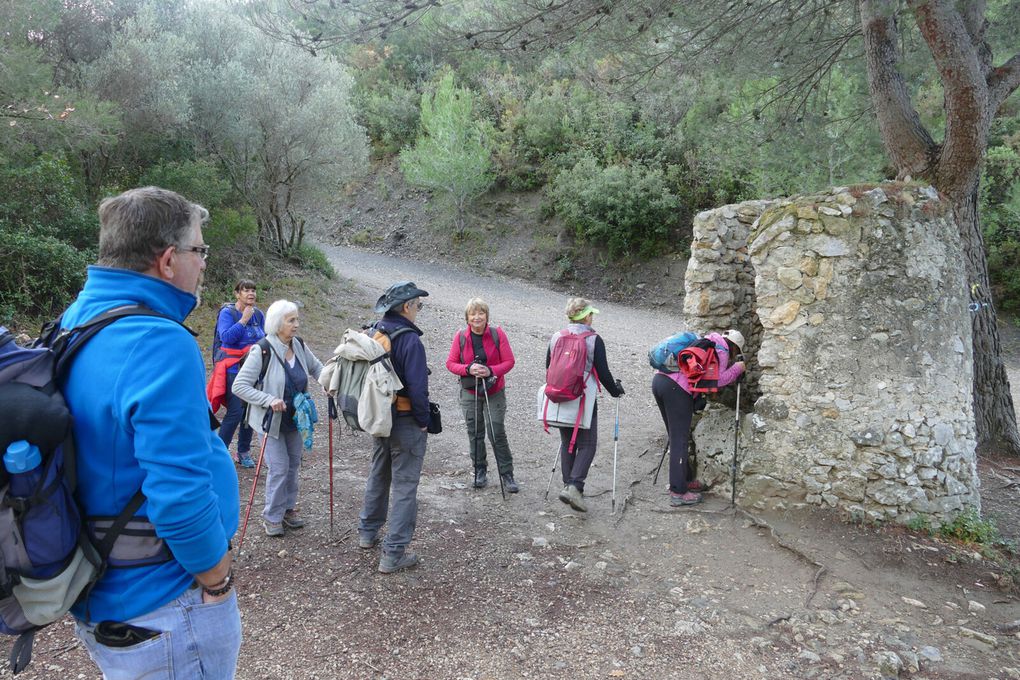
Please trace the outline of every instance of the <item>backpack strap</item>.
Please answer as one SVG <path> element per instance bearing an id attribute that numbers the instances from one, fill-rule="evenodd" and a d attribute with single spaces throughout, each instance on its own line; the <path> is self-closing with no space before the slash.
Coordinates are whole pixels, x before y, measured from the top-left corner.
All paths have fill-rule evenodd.
<path id="1" fill-rule="evenodd" d="M 180 325 L 197 338 L 197 333 L 181 323 L 163 314 L 142 305 L 127 305 L 108 310 L 80 325 L 70 329 L 54 331 L 50 328 L 49 337 L 40 337 L 41 341 L 52 350 L 56 358 L 54 373 L 56 380 L 60 378 L 66 370 L 77 351 L 100 331 L 119 319 L 130 316 L 150 316 L 168 319 Z M 62 317 L 55 322 L 54 328 L 59 329 Z M 44 327 L 44 335 L 48 331 Z"/>
<path id="2" fill-rule="evenodd" d="M 467 333 L 471 331 L 470 330 L 458 331 L 460 357 L 463 364 L 463 353 L 466 343 Z M 495 328 L 490 325 L 489 328 L 492 339 L 494 343 L 497 354 L 501 360 L 500 343 L 496 328 Z"/>
<path id="3" fill-rule="evenodd" d="M 256 384 L 260 390 L 262 386 L 269 367 L 269 361 L 266 361 L 271 351 L 275 356 L 276 352 L 272 348 L 268 338 L 263 337 L 255 344 L 261 349 L 261 367 Z"/>

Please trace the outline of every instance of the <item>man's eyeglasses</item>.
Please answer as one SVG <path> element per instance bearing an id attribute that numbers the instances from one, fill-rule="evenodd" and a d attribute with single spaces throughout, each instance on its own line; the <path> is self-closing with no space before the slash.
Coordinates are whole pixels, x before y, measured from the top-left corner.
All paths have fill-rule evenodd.
<path id="1" fill-rule="evenodd" d="M 206 245 L 194 245 L 192 246 L 175 246 L 175 250 L 189 252 L 193 252 L 199 255 L 203 260 L 207 260 L 209 255 L 210 246 Z"/>
<path id="2" fill-rule="evenodd" d="M 420 300 L 417 301 L 416 309 L 420 311 L 424 306 L 424 302 Z"/>

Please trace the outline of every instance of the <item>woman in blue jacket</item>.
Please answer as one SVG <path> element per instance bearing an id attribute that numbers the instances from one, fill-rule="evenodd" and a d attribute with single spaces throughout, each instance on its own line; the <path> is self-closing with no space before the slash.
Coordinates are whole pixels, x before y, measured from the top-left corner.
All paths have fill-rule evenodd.
<path id="1" fill-rule="evenodd" d="M 213 358 L 214 363 L 233 359 L 233 363 L 226 368 L 226 381 L 227 411 L 220 426 L 219 435 L 229 451 L 230 443 L 236 430 L 238 435 L 236 462 L 247 469 L 255 466 L 250 454 L 253 429 L 243 420 L 244 402 L 233 394 L 233 384 L 239 370 L 238 361 L 248 348 L 266 336 L 264 314 L 256 308 L 256 283 L 250 280 L 240 280 L 234 288 L 236 303 L 226 304 L 220 310 L 215 331 L 219 340 L 218 346 Z"/>

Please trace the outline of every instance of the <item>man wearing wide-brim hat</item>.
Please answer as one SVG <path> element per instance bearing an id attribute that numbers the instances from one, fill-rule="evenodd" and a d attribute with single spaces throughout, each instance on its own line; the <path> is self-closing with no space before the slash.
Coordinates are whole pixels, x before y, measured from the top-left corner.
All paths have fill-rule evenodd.
<path id="1" fill-rule="evenodd" d="M 393 406 L 393 425 L 389 437 L 375 437 L 372 464 L 367 482 L 363 507 L 359 516 L 359 547 L 372 550 L 380 541 L 382 527 L 389 519 L 389 527 L 383 540 L 379 571 L 387 574 L 413 567 L 418 563 L 417 555 L 407 550 L 415 529 L 417 510 L 417 493 L 425 452 L 430 414 L 428 395 L 428 372 L 424 347 L 420 339 L 423 333 L 414 323 L 423 305 L 421 299 L 429 294 L 408 280 L 392 284 L 377 301 L 374 312 L 385 315 L 374 327 L 389 338 L 392 365 L 403 385 Z"/>

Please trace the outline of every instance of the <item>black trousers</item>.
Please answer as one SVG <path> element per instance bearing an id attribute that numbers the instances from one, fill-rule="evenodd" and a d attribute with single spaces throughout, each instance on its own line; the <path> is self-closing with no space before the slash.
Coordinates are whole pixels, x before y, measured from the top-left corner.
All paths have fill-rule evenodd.
<path id="1" fill-rule="evenodd" d="M 667 430 L 670 452 L 670 466 L 669 471 L 670 491 L 682 494 L 688 491 L 687 485 L 691 480 L 689 454 L 690 431 L 694 407 L 694 398 L 666 375 L 657 373 L 652 379 L 652 391 Z"/>
<path id="2" fill-rule="evenodd" d="M 586 478 L 596 452 L 598 440 L 598 421 L 597 416 L 598 402 L 593 407 L 590 429 L 578 429 L 573 452 L 568 452 L 570 440 L 573 435 L 573 427 L 559 427 L 561 441 L 560 452 L 561 468 L 564 485 L 572 485 L 583 492 Z"/>

